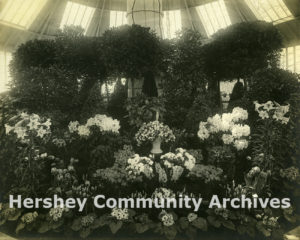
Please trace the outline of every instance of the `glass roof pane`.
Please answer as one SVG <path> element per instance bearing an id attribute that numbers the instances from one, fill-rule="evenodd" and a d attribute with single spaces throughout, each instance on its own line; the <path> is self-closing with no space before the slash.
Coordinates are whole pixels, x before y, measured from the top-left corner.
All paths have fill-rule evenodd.
<path id="1" fill-rule="evenodd" d="M 181 12 L 180 10 L 176 10 L 172 11 L 164 11 L 164 16 L 162 20 L 163 30 L 164 34 L 163 32 L 164 38 L 166 38 L 171 39 L 176 37 L 176 33 L 182 29 L 182 25 Z"/>
<path id="2" fill-rule="evenodd" d="M 217 31 L 230 25 L 231 23 L 227 10 L 225 5 L 224 0 L 218 0 L 211 3 L 206 4 L 196 7 L 196 10 L 205 29 L 208 36 L 209 36 L 216 32 Z"/>
<path id="3" fill-rule="evenodd" d="M 254 14 L 259 20 L 263 20 L 269 22 L 274 22 L 274 24 L 278 24 L 278 23 L 290 20 L 294 18 L 292 14 L 287 7 L 283 1 L 284 0 L 245 0 L 245 1 L 251 10 Z"/>
<path id="4" fill-rule="evenodd" d="M 93 15 L 95 11 L 95 8 L 89 7 L 85 5 L 79 4 L 74 2 L 68 1 L 65 10 L 61 21 L 60 28 L 62 28 L 66 25 L 73 25 L 80 26 L 85 29 L 85 33 L 86 32 L 88 28 Z"/>
<path id="5" fill-rule="evenodd" d="M 127 20 L 126 13 L 125 11 L 110 11 L 110 27 L 116 27 L 127 24 Z"/>
<path id="6" fill-rule="evenodd" d="M 48 0 L 14 0 L 12 1 L 8 1 L 6 5 L 4 7 L 0 14 L 0 21 L 2 21 L 8 24 L 16 25 L 20 27 L 27 28 L 29 28 L 32 23 L 36 18 L 40 12 L 41 10 L 45 5 L 47 1 Z"/>

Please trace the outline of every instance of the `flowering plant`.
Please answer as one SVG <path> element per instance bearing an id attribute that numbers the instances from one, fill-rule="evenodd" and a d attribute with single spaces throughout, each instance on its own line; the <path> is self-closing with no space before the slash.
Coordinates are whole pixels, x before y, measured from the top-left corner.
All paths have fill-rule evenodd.
<path id="1" fill-rule="evenodd" d="M 85 125 L 80 125 L 78 121 L 73 121 L 69 123 L 68 128 L 70 133 L 77 133 L 79 136 L 84 137 L 88 137 L 91 133 L 90 128 L 94 126 L 98 128 L 100 132 L 106 132 L 119 133 L 120 125 L 119 121 L 110 117 L 108 117 L 105 115 L 102 115 L 98 114 L 93 117 L 88 119 Z"/>
<path id="2" fill-rule="evenodd" d="M 282 124 L 286 124 L 289 122 L 289 118 L 285 116 L 289 111 L 289 109 L 290 105 L 281 105 L 274 101 L 269 101 L 265 103 L 261 104 L 260 104 L 256 101 L 254 101 L 255 107 L 255 111 L 258 112 L 260 118 L 263 119 L 267 119 L 271 118 L 278 122 Z"/>
<path id="3" fill-rule="evenodd" d="M 42 139 L 47 136 L 51 135 L 51 120 L 49 119 L 45 120 L 45 119 L 36 114 L 29 114 L 25 112 L 22 112 L 22 113 L 10 120 L 12 120 L 17 119 L 18 121 L 12 126 L 8 124 L 5 124 L 6 134 L 8 135 L 13 133 L 16 134 L 17 139 L 21 141 L 23 143 L 29 143 L 30 139 L 30 136 L 38 137 L 38 138 Z"/>
<path id="4" fill-rule="evenodd" d="M 128 165 L 126 169 L 128 173 L 128 176 L 133 178 L 135 179 L 141 177 L 141 174 L 143 174 L 149 179 L 151 179 L 153 176 L 153 167 L 152 169 L 153 164 L 153 160 L 147 157 L 141 157 L 137 154 L 136 153 L 133 157 L 128 159 Z"/>
<path id="5" fill-rule="evenodd" d="M 217 114 L 212 117 L 209 117 L 206 122 L 200 122 L 199 127 L 198 136 L 201 140 L 205 140 L 209 138 L 213 134 L 221 133 L 222 135 L 221 137 L 224 144 L 228 145 L 232 144 L 238 150 L 242 150 L 248 147 L 248 142 L 247 138 L 250 134 L 250 127 L 246 124 L 240 124 L 240 122 L 248 119 L 248 112 L 240 107 L 237 107 L 233 109 L 232 113 L 225 113 L 221 115 Z"/>
<path id="6" fill-rule="evenodd" d="M 135 137 L 137 141 L 138 145 L 140 145 L 144 142 L 148 141 L 152 142 L 156 139 L 159 138 L 164 142 L 168 142 L 175 141 L 175 137 L 171 129 L 166 125 L 158 121 L 153 121 L 148 123 L 144 123 L 137 133 L 136 133 Z"/>

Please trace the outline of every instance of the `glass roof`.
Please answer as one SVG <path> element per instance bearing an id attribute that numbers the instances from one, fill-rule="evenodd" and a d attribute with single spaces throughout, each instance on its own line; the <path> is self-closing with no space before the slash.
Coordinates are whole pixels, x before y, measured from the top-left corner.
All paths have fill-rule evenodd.
<path id="1" fill-rule="evenodd" d="M 211 3 L 206 4 L 196 7 L 197 12 L 203 25 L 208 36 L 210 36 L 219 30 L 223 28 L 225 28 L 231 24 L 231 22 L 228 14 L 227 9 L 223 0 L 219 0 Z"/>
<path id="2" fill-rule="evenodd" d="M 180 10 L 176 10 L 172 11 L 164 11 L 164 15 L 162 20 L 163 28 L 163 37 L 169 39 L 175 38 L 176 37 L 176 33 L 182 29 L 182 25 L 181 12 Z"/>
<path id="3" fill-rule="evenodd" d="M 283 1 L 284 0 L 245 0 L 245 1 L 251 10 L 259 20 L 263 20 L 269 22 L 274 22 L 274 24 L 276 24 L 290 20 L 294 18 L 292 14 Z"/>
<path id="4" fill-rule="evenodd" d="M 110 11 L 110 27 L 116 27 L 127 24 L 127 21 L 126 12 L 122 11 Z"/>
<path id="5" fill-rule="evenodd" d="M 85 31 L 87 30 L 92 18 L 95 11 L 95 8 L 89 7 L 88 6 L 69 1 L 68 1 L 61 21 L 60 28 L 63 28 L 63 26 L 68 25 L 78 25 L 85 29 Z"/>
<path id="6" fill-rule="evenodd" d="M 7 1 L 7 2 L 2 10 L 0 14 L 0 21 L 7 24 L 17 27 L 29 28 L 32 23 L 36 18 L 40 12 L 41 10 L 45 5 L 47 1 L 48 0 L 15 0 L 11 1 Z"/>

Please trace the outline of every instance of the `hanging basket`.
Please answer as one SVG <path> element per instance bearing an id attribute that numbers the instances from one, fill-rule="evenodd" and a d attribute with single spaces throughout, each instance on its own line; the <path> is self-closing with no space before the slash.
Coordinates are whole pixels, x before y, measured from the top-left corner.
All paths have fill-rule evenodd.
<path id="1" fill-rule="evenodd" d="M 161 150 L 161 142 L 162 142 L 160 138 L 156 138 L 152 143 L 152 148 L 151 153 L 156 154 L 160 154 L 164 151 Z"/>

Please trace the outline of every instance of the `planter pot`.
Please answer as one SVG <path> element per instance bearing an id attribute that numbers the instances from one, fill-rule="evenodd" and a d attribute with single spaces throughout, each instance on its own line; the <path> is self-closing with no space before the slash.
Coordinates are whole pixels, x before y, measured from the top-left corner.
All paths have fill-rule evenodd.
<path id="1" fill-rule="evenodd" d="M 160 138 L 156 138 L 152 143 L 152 148 L 151 153 L 156 154 L 160 154 L 164 151 L 161 150 L 161 142 L 162 142 Z"/>

